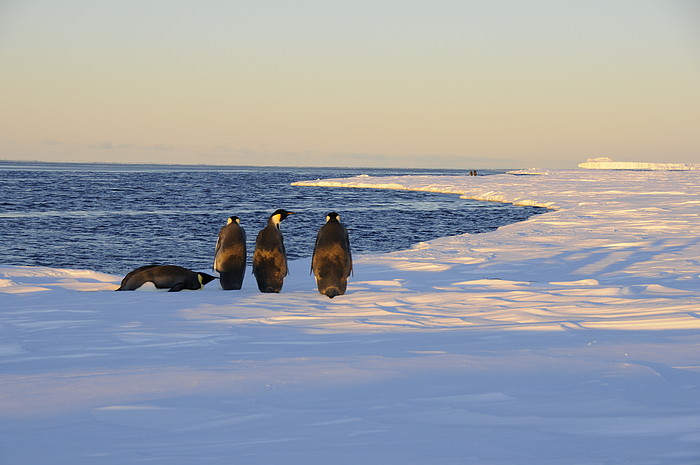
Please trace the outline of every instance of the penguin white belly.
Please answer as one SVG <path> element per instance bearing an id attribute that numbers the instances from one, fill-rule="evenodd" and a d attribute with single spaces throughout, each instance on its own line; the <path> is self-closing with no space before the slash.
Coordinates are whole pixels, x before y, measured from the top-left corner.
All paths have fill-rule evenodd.
<path id="1" fill-rule="evenodd" d="M 135 289 L 135 291 L 144 292 L 153 292 L 160 291 L 155 285 L 152 281 L 148 281 L 139 287 Z"/>

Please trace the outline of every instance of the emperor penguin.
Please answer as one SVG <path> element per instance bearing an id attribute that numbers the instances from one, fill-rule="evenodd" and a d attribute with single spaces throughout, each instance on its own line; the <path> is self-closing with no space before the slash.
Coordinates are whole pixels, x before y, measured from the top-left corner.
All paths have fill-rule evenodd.
<path id="1" fill-rule="evenodd" d="M 213 269 L 219 273 L 221 287 L 225 290 L 237 290 L 241 289 L 245 273 L 247 256 L 246 249 L 246 236 L 245 231 L 240 225 L 240 219 L 236 216 L 232 216 L 227 220 L 227 224 L 220 229 L 216 245 Z"/>
<path id="2" fill-rule="evenodd" d="M 132 291 L 138 289 L 147 282 L 151 282 L 159 289 L 167 289 L 171 292 L 176 292 L 184 289 L 193 290 L 203 289 L 205 285 L 215 279 L 215 277 L 205 273 L 197 272 L 178 266 L 172 265 L 147 265 L 138 268 L 128 273 L 122 281 L 120 286 L 116 291 Z"/>
<path id="3" fill-rule="evenodd" d="M 340 222 L 340 215 L 336 212 L 330 212 L 326 217 L 326 223 L 319 229 L 316 240 L 312 258 L 311 269 L 314 274 L 319 292 L 331 298 L 345 293 L 347 286 L 347 280 L 352 272 L 352 259 L 348 231 Z"/>
<path id="4" fill-rule="evenodd" d="M 255 249 L 252 262 L 252 271 L 256 278 L 259 290 L 264 293 L 280 293 L 284 279 L 288 272 L 286 253 L 283 241 L 283 236 L 280 230 L 280 222 L 290 215 L 295 213 L 282 209 L 278 209 L 268 219 L 267 226 L 260 231 L 257 236 Z"/>

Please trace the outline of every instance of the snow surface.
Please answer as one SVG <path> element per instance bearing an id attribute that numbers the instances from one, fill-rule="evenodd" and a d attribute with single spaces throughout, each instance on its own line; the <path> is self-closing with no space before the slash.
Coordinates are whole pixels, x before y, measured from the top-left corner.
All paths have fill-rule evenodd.
<path id="1" fill-rule="evenodd" d="M 248 275 L 242 291 L 222 291 L 215 281 L 202 291 L 166 292 L 113 292 L 122 277 L 86 271 L 0 265 L 0 464 L 505 464 L 699 464 L 700 455 L 700 172 L 639 172 L 549 171 L 538 176 L 417 176 L 311 181 L 297 184 L 425 190 L 457 194 L 469 198 L 550 207 L 551 211 L 488 233 L 440 238 L 397 253 L 357 256 L 347 294 L 331 300 L 317 293 L 307 259 L 295 261 L 281 294 L 260 294 Z M 388 227 L 380 217 L 375 227 Z"/>
<path id="2" fill-rule="evenodd" d="M 700 170 L 700 163 L 667 163 L 645 162 L 616 162 L 606 157 L 588 159 L 586 162 L 578 164 L 578 167 L 588 169 L 603 169 L 632 170 Z"/>

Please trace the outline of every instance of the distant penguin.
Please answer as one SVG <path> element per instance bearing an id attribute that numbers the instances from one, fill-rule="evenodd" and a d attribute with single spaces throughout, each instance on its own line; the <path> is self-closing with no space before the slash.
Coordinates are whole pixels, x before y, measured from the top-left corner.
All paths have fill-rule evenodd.
<path id="1" fill-rule="evenodd" d="M 280 222 L 295 212 L 290 212 L 283 209 L 278 209 L 269 217 L 267 226 L 258 233 L 256 240 L 256 244 L 252 262 L 252 271 L 256 278 L 259 290 L 264 293 L 279 293 L 282 287 L 284 278 L 288 273 L 286 253 L 283 241 L 283 237 L 279 227 Z"/>
<path id="2" fill-rule="evenodd" d="M 240 225 L 240 220 L 237 216 L 233 216 L 228 219 L 227 224 L 220 229 L 216 246 L 213 268 L 219 273 L 221 287 L 225 290 L 237 290 L 241 289 L 246 267 L 246 235 L 244 230 Z"/>
<path id="3" fill-rule="evenodd" d="M 319 229 L 316 240 L 312 258 L 312 270 L 314 274 L 319 292 L 331 298 L 345 293 L 347 286 L 347 280 L 352 271 L 352 261 L 348 231 L 340 222 L 340 214 L 331 211 L 326 217 L 326 223 Z"/>
<path id="4" fill-rule="evenodd" d="M 179 266 L 171 265 L 147 265 L 138 268 L 128 273 L 122 281 L 120 286 L 116 291 L 132 291 L 138 289 L 147 282 L 151 282 L 159 289 L 167 289 L 171 292 L 176 292 L 184 289 L 195 290 L 204 288 L 204 285 L 217 278 L 206 273 L 196 272 Z"/>

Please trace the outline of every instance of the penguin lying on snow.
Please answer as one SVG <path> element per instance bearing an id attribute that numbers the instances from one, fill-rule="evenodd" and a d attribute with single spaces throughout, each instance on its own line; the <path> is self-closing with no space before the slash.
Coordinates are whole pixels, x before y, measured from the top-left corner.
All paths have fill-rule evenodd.
<path id="1" fill-rule="evenodd" d="M 147 265 L 138 268 L 128 273 L 122 281 L 120 286 L 116 291 L 132 291 L 138 289 L 147 282 L 151 282 L 159 289 L 167 289 L 171 292 L 176 292 L 184 289 L 193 290 L 203 289 L 205 285 L 215 279 L 215 277 L 201 272 L 195 272 L 179 266 L 171 265 Z"/>
<path id="2" fill-rule="evenodd" d="M 267 226 L 258 233 L 256 240 L 256 245 L 252 262 L 252 270 L 257 282 L 260 292 L 267 293 L 279 293 L 282 287 L 284 278 L 288 273 L 286 253 L 283 241 L 283 237 L 279 227 L 280 222 L 290 215 L 295 213 L 282 209 L 278 209 L 269 217 Z"/>
<path id="3" fill-rule="evenodd" d="M 315 276 L 319 292 L 331 298 L 345 293 L 347 286 L 347 280 L 352 272 L 352 260 L 348 233 L 346 228 L 339 222 L 340 216 L 337 212 L 329 212 L 326 218 L 326 223 L 319 229 L 313 253 L 311 268 Z"/>
<path id="4" fill-rule="evenodd" d="M 246 267 L 246 235 L 244 230 L 240 225 L 240 220 L 237 216 L 233 216 L 228 219 L 227 225 L 221 228 L 219 233 L 215 251 L 215 255 L 213 267 L 215 271 L 219 272 L 221 287 L 225 290 L 237 290 L 241 289 Z"/>

